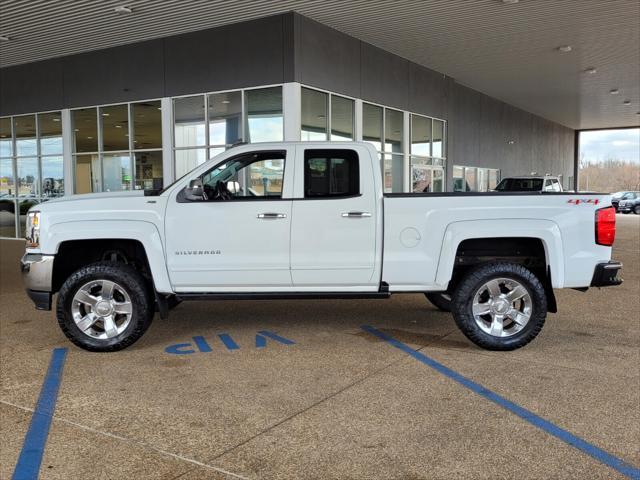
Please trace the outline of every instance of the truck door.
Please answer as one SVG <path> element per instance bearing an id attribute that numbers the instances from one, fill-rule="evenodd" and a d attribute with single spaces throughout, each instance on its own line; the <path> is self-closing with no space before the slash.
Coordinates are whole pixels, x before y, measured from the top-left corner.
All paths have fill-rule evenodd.
<path id="1" fill-rule="evenodd" d="M 174 290 L 185 292 L 260 291 L 276 288 L 291 288 L 291 278 L 289 265 L 291 214 L 293 183 L 293 159 L 295 148 L 240 153 L 223 161 L 196 178 L 201 179 L 206 198 L 200 199 L 188 194 L 188 187 L 171 196 L 167 205 L 165 226 L 167 265 Z"/>
<path id="2" fill-rule="evenodd" d="M 323 147 L 314 148 L 299 146 L 296 156 L 295 195 L 292 207 L 291 254 L 291 272 L 294 287 L 305 290 L 374 290 L 379 287 L 380 275 L 376 247 L 381 247 L 381 239 L 377 239 L 380 210 L 377 199 L 371 155 L 366 148 L 358 146 L 353 148 Z"/>

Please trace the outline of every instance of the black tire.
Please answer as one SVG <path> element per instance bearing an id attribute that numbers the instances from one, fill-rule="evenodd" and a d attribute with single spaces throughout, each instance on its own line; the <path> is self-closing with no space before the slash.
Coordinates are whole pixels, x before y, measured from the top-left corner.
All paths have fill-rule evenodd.
<path id="1" fill-rule="evenodd" d="M 440 310 L 446 312 L 451 312 L 451 297 L 448 293 L 440 292 L 430 292 L 425 294 L 426 298 L 435 306 Z"/>
<path id="2" fill-rule="evenodd" d="M 452 298 L 452 312 L 456 323 L 464 335 L 475 344 L 484 349 L 505 351 L 518 349 L 526 345 L 536 337 L 543 327 L 547 312 L 547 300 L 544 287 L 538 278 L 529 270 L 522 265 L 503 262 L 489 264 L 484 264 L 469 271 L 457 286 Z M 499 278 L 514 280 L 524 287 L 529 295 L 531 312 L 529 320 L 523 328 L 510 336 L 500 337 L 489 334 L 482 329 L 476 321 L 473 312 L 473 302 L 475 296 L 488 281 Z"/>
<path id="3" fill-rule="evenodd" d="M 63 284 L 58 294 L 56 309 L 57 320 L 64 334 L 76 345 L 86 350 L 96 352 L 114 352 L 128 347 L 137 341 L 145 332 L 152 322 L 154 311 L 154 297 L 150 286 L 141 274 L 130 265 L 113 262 L 97 262 L 81 268 L 72 274 Z M 73 319 L 72 306 L 74 296 L 82 286 L 91 281 L 106 280 L 116 283 L 126 291 L 131 300 L 131 318 L 125 330 L 112 338 L 102 339 L 94 338 L 80 330 Z"/>
<path id="4" fill-rule="evenodd" d="M 634 213 L 638 215 L 640 215 L 640 205 L 636 205 L 634 208 Z"/>

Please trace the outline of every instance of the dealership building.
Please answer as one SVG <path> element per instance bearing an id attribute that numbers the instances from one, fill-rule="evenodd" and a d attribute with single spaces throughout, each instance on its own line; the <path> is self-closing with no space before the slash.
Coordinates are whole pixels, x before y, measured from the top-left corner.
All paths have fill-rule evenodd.
<path id="1" fill-rule="evenodd" d="M 21 237 L 26 210 L 33 204 L 63 195 L 161 188 L 218 153 L 240 142 L 354 140 L 370 142 L 379 153 L 385 192 L 489 191 L 505 175 L 557 174 L 566 189 L 575 188 L 577 167 L 576 132 L 582 128 L 631 126 L 638 123 L 638 86 L 627 88 L 632 104 L 628 110 L 589 105 L 578 95 L 590 96 L 582 83 L 597 74 L 584 55 L 557 68 L 552 65 L 573 49 L 555 38 L 530 69 L 518 73 L 523 84 L 484 89 L 491 75 L 512 79 L 514 73 L 477 61 L 477 86 L 471 55 L 475 42 L 473 30 L 455 32 L 456 55 L 465 60 L 468 74 L 462 79 L 442 69 L 442 59 L 421 59 L 420 22 L 389 9 L 390 2 L 326 2 L 265 2 L 243 3 L 245 11 L 230 11 L 223 2 L 154 2 L 147 12 L 142 6 L 104 7 L 114 25 L 112 35 L 97 42 L 90 26 L 49 49 L 42 38 L 38 47 L 12 48 L 21 36 L 2 31 L 0 81 L 0 237 Z M 555 78 L 564 74 L 577 85 L 557 85 L 544 100 L 527 93 L 537 83 L 532 67 L 553 69 Z M 379 16 L 407 24 L 405 30 L 381 32 L 384 23 L 369 20 L 377 8 Z M 489 13 L 500 20 L 506 9 L 521 8 L 525 5 L 491 0 Z M 450 12 L 441 12 L 445 23 L 454 21 L 464 2 L 454 1 Z M 209 5 L 206 14 L 195 10 L 183 18 L 169 10 L 194 8 Z M 639 76 L 620 67 L 614 74 L 631 82 Z M 286 11 L 289 4 L 312 9 L 301 13 Z M 622 89 L 623 85 L 601 83 L 592 87 Z M 153 30 L 134 24 L 144 16 Z M 567 92 L 571 108 L 564 108 L 562 92 Z M 32 22 L 48 23 L 35 12 Z M 408 2 L 397 2 L 400 13 Z M 117 32 L 131 22 L 120 36 Z"/>

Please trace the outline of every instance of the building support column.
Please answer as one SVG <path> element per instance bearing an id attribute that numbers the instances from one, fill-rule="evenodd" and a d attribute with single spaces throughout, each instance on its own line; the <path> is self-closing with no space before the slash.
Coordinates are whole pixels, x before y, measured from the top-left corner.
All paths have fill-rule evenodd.
<path id="1" fill-rule="evenodd" d="M 175 177 L 173 157 L 173 127 L 172 104 L 172 99 L 166 97 L 161 99 L 162 151 L 163 184 L 164 188 L 174 182 Z"/>
<path id="2" fill-rule="evenodd" d="M 403 135 L 402 139 L 403 151 L 403 169 L 404 173 L 403 186 L 403 192 L 411 192 L 411 177 L 410 154 L 411 143 L 410 134 L 411 123 L 410 113 L 404 110 L 403 115 Z"/>
<path id="3" fill-rule="evenodd" d="M 296 82 L 283 83 L 283 107 L 284 129 L 284 141 L 300 141 L 301 137 L 301 85 Z"/>
<path id="4" fill-rule="evenodd" d="M 63 167 L 64 189 L 64 196 L 74 195 L 75 185 L 75 177 L 73 155 L 73 145 L 74 131 L 71 119 L 71 114 L 69 109 L 62 109 L 61 112 L 62 134 L 63 148 Z"/>
<path id="5" fill-rule="evenodd" d="M 355 122 L 354 129 L 354 137 L 355 141 L 363 141 L 363 103 L 361 99 L 355 99 L 354 110 L 355 108 L 354 117 Z"/>

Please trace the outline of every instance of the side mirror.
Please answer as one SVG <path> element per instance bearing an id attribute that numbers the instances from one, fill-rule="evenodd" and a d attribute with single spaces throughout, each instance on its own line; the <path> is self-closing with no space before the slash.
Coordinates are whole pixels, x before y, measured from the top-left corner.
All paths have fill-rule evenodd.
<path id="1" fill-rule="evenodd" d="M 201 178 L 197 178 L 190 181 L 189 185 L 185 189 L 185 199 L 192 201 L 201 201 L 205 199 L 203 185 Z"/>

